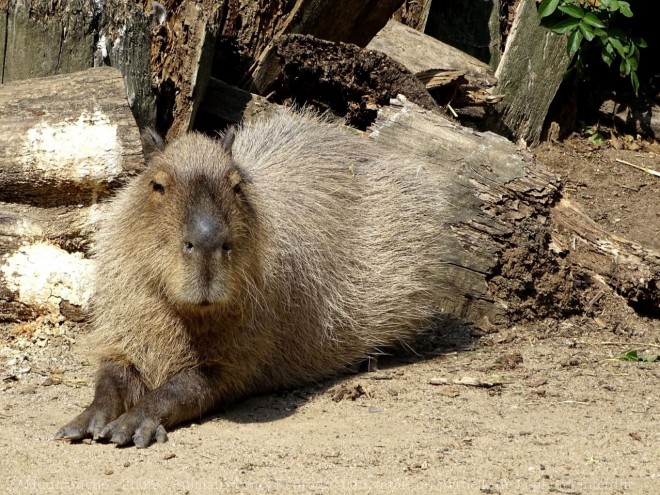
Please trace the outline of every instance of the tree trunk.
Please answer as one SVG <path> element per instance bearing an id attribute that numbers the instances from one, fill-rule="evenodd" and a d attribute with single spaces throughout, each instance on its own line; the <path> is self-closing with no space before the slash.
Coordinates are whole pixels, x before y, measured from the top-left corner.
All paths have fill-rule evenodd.
<path id="1" fill-rule="evenodd" d="M 0 1 L 0 12 L 4 12 L 5 21 L 0 29 L 0 34 L 5 31 L 1 39 L 5 53 L 0 62 L 3 70 L 2 83 L 32 78 L 77 71 L 92 67 L 94 46 L 94 21 L 99 12 L 97 3 L 80 0 L 71 0 L 67 2 L 46 2 L 38 0 L 8 0 L 4 2 Z"/>
<path id="2" fill-rule="evenodd" d="M 571 59 L 566 54 L 566 38 L 551 32 L 540 25 L 535 2 L 529 1 L 521 1 L 518 7 L 504 53 L 496 72 L 499 83 L 495 93 L 504 97 L 497 107 L 491 127 L 509 137 L 522 140 L 531 145 L 535 145 L 539 143 L 547 112 L 562 81 Z"/>

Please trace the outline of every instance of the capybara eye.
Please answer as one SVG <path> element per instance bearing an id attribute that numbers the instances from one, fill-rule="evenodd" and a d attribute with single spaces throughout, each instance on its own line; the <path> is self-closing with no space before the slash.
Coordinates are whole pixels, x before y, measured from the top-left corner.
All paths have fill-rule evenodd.
<path id="1" fill-rule="evenodd" d="M 227 243 L 223 243 L 222 248 L 223 251 L 228 254 L 231 252 L 231 246 Z"/>
<path id="2" fill-rule="evenodd" d="M 155 181 L 151 181 L 150 185 L 151 184 L 153 191 L 157 192 L 162 195 L 163 194 L 165 193 L 165 186 Z"/>
<path id="3" fill-rule="evenodd" d="M 234 193 L 239 194 L 242 192 L 241 183 L 237 183 L 233 188 Z"/>

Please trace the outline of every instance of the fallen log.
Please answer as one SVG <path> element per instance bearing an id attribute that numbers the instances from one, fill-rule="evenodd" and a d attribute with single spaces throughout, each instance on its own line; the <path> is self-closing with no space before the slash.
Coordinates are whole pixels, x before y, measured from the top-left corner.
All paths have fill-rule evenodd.
<path id="1" fill-rule="evenodd" d="M 370 50 L 376 50 L 384 53 L 410 70 L 427 88 L 441 105 L 449 103 L 455 108 L 465 106 L 493 104 L 502 99 L 501 97 L 493 97 L 490 92 L 497 83 L 493 70 L 486 64 L 468 54 L 391 19 L 386 25 L 372 40 L 366 48 Z M 433 91 L 443 89 L 442 94 Z"/>
<path id="2" fill-rule="evenodd" d="M 444 239 L 448 274 L 443 283 L 446 289 L 445 310 L 451 316 L 472 322 L 508 323 L 519 319 L 560 318 L 593 310 L 594 296 L 604 288 L 621 296 L 634 308 L 643 314 L 660 314 L 660 254 L 603 231 L 560 195 L 558 180 L 504 138 L 491 133 L 478 133 L 456 125 L 442 116 L 422 109 L 400 98 L 391 107 L 383 108 L 371 130 L 371 137 L 382 145 L 419 162 L 420 166 L 448 170 L 449 231 Z"/>
<path id="3" fill-rule="evenodd" d="M 59 320 L 65 312 L 67 318 L 78 318 L 88 303 L 93 278 L 93 264 L 84 255 L 98 215 L 98 205 L 82 208 L 69 207 L 41 208 L 18 204 L 0 203 L 0 322 L 13 321 L 29 321 L 46 314 Z"/>
<path id="4" fill-rule="evenodd" d="M 109 67 L 102 67 L 72 74 L 14 82 L 0 86 L 0 201 L 35 204 L 43 206 L 91 204 L 109 193 L 112 186 L 123 181 L 143 168 L 144 163 L 139 133 L 127 103 L 124 83 L 119 71 Z"/>
<path id="5" fill-rule="evenodd" d="M 575 272 L 583 273 L 599 287 L 608 288 L 624 298 L 635 311 L 643 316 L 660 317 L 660 253 L 636 243 L 605 231 L 583 213 L 569 199 L 562 199 L 552 211 L 551 220 L 552 239 L 551 244 L 552 250 L 565 258 Z"/>
<path id="6" fill-rule="evenodd" d="M 139 132 L 128 105 L 122 75 L 117 69 L 103 67 L 70 74 L 14 82 L 0 86 L 0 321 L 26 321 L 48 313 L 56 319 L 78 317 L 88 301 L 94 266 L 85 256 L 100 208 L 97 202 L 145 167 Z"/>
<path id="7" fill-rule="evenodd" d="M 608 290 L 624 298 L 640 313 L 657 316 L 660 305 L 660 254 L 600 230 L 561 196 L 559 180 L 535 162 L 532 157 L 501 136 L 490 133 L 481 133 L 459 126 L 436 112 L 426 110 L 400 97 L 381 110 L 367 137 L 432 173 L 435 169 L 446 181 L 447 232 L 443 241 L 447 270 L 441 283 L 444 288 L 442 303 L 445 316 L 488 328 L 492 325 L 509 325 L 513 321 L 546 317 L 560 318 L 595 310 L 594 302 L 599 291 Z M 61 319 L 77 317 L 87 303 L 93 266 L 84 254 L 89 233 L 94 230 L 94 207 L 81 208 L 40 209 L 23 205 L 3 205 L 0 209 L 0 320 L 22 320 L 50 313 Z"/>
<path id="8" fill-rule="evenodd" d="M 400 93 L 424 108 L 440 111 L 423 84 L 402 65 L 380 52 L 360 48 L 351 44 L 330 42 L 307 35 L 287 35 L 278 39 L 276 50 L 279 77 L 273 85 L 271 99 L 278 102 L 310 103 L 321 109 L 331 109 L 336 115 L 343 116 L 350 125 L 363 129 L 375 119 L 378 108 Z"/>
<path id="9" fill-rule="evenodd" d="M 402 64 L 409 70 L 415 74 L 434 69 L 462 71 L 468 80 L 470 85 L 486 89 L 494 86 L 497 82 L 493 71 L 488 65 L 460 50 L 393 20 L 390 20 L 378 33 L 367 46 L 368 49 L 381 51 Z"/>

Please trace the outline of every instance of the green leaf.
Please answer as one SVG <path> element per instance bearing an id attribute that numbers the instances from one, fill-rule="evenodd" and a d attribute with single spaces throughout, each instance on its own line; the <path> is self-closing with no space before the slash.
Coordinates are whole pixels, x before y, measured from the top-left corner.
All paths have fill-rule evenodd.
<path id="1" fill-rule="evenodd" d="M 631 78 L 631 82 L 635 96 L 638 96 L 639 86 L 639 80 L 636 71 L 634 71 L 630 73 Z M 648 362 L 653 362 L 657 361 L 660 357 L 656 357 L 655 361 L 650 361 Z"/>
<path id="2" fill-rule="evenodd" d="M 573 31 L 569 37 L 567 47 L 567 53 L 569 57 L 573 57 L 574 54 L 579 50 L 581 43 L 583 39 L 583 33 L 579 30 Z"/>
<path id="3" fill-rule="evenodd" d="M 660 362 L 660 356 L 650 357 L 639 356 L 637 350 L 632 350 L 616 358 L 621 361 L 644 362 Z"/>
<path id="4" fill-rule="evenodd" d="M 639 37 L 634 37 L 633 36 L 632 41 L 637 47 L 642 48 L 646 48 L 648 45 L 646 41 L 643 38 Z"/>
<path id="5" fill-rule="evenodd" d="M 614 51 L 611 47 L 611 45 L 604 45 L 602 50 L 601 53 L 601 57 L 604 62 L 610 67 L 614 59 L 613 52 Z M 611 54 L 609 49 L 610 48 L 612 53 Z"/>
<path id="6" fill-rule="evenodd" d="M 604 30 L 600 28 L 597 28 L 593 30 L 593 32 L 594 34 L 599 37 L 605 37 L 607 36 L 607 32 Z"/>
<path id="7" fill-rule="evenodd" d="M 583 9 L 576 5 L 567 4 L 563 4 L 558 7 L 559 10 L 572 17 L 576 18 L 581 19 L 585 16 L 585 12 Z"/>
<path id="8" fill-rule="evenodd" d="M 584 15 L 583 21 L 592 26 L 598 28 L 605 28 L 606 26 L 593 12 L 589 12 Z"/>
<path id="9" fill-rule="evenodd" d="M 543 0 L 539 6 L 537 11 L 539 18 L 543 18 L 548 16 L 552 14 L 556 10 L 560 0 Z"/>
<path id="10" fill-rule="evenodd" d="M 585 39 L 589 42 L 593 40 L 595 36 L 591 26 L 582 22 L 579 24 L 579 28 Z M 580 31 L 575 31 L 576 33 Z M 569 42 L 570 44 L 570 39 Z"/>
<path id="11" fill-rule="evenodd" d="M 544 25 L 553 32 L 559 34 L 564 34 L 573 30 L 577 28 L 577 27 L 581 21 L 579 19 L 571 18 L 567 18 L 556 21 L 549 21 Z"/>
<path id="12" fill-rule="evenodd" d="M 616 12 L 620 7 L 620 2 L 617 0 L 611 0 L 603 1 L 601 0 L 601 4 L 602 2 L 606 6 L 608 10 L 612 12 Z"/>
<path id="13" fill-rule="evenodd" d="M 632 69 L 629 62 L 627 58 L 623 57 L 620 64 L 620 73 L 625 75 L 629 75 L 631 73 Z"/>
<path id="14" fill-rule="evenodd" d="M 620 1 L 619 4 L 619 10 L 622 15 L 629 18 L 633 17 L 633 13 L 630 8 L 630 4 L 628 2 L 624 2 Z"/>
<path id="15" fill-rule="evenodd" d="M 610 37 L 606 40 L 618 53 L 621 57 L 625 58 L 625 52 L 622 43 L 618 40 L 620 39 Z"/>

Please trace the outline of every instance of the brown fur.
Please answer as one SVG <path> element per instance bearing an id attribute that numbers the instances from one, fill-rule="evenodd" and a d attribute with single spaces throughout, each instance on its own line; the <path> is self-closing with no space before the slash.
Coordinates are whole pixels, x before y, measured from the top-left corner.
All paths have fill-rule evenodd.
<path id="1" fill-rule="evenodd" d="M 443 235 L 443 198 L 441 180 L 410 161 L 384 153 L 364 137 L 355 136 L 310 114 L 283 110 L 273 118 L 247 123 L 236 131 L 234 146 L 196 134 L 186 135 L 155 155 L 146 171 L 118 194 L 110 206 L 95 241 L 98 281 L 94 301 L 94 318 L 97 352 L 104 363 L 121 363 L 134 369 L 148 390 L 156 390 L 182 370 L 204 367 L 216 373 L 214 406 L 252 393 L 297 385 L 331 375 L 391 344 L 410 338 L 428 326 L 439 312 L 439 275 L 443 268 L 440 239 Z M 224 238 L 223 249 L 211 255 L 190 259 L 181 254 L 192 216 L 199 209 L 213 213 Z"/>

